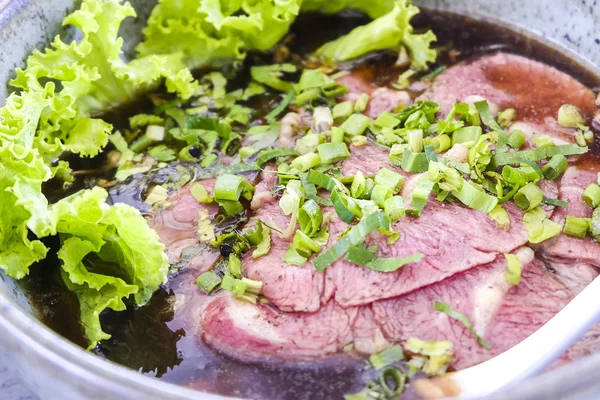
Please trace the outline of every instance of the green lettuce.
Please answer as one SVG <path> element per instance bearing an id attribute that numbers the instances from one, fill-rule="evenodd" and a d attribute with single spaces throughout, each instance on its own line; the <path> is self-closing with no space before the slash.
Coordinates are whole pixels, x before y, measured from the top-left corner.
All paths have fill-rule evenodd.
<path id="1" fill-rule="evenodd" d="M 141 57 L 153 54 L 169 54 L 175 52 L 182 52 L 187 66 L 191 68 L 228 64 L 237 59 L 243 59 L 247 51 L 254 50 L 262 51 L 270 49 L 286 34 L 299 12 L 301 0 L 238 0 L 234 1 L 214 0 L 160 0 L 152 13 L 144 30 L 145 40 L 136 48 Z"/>
<path id="2" fill-rule="evenodd" d="M 373 51 L 386 50 L 397 50 L 403 45 L 408 52 L 412 67 L 416 69 L 426 69 L 429 62 L 434 62 L 436 58 L 436 51 L 431 48 L 431 43 L 435 41 L 436 37 L 433 32 L 429 31 L 423 34 L 414 34 L 410 21 L 420 10 L 412 5 L 410 0 L 396 0 L 392 11 L 363 26 L 356 28 L 348 34 L 336 40 L 327 43 L 317 50 L 316 55 L 334 62 L 345 61 L 354 59 Z"/>
<path id="3" fill-rule="evenodd" d="M 0 109 L 0 247 L 0 269 L 13 278 L 20 279 L 27 275 L 31 265 L 45 258 L 49 250 L 40 239 L 59 234 L 62 244 L 59 254 L 62 264 L 62 275 L 67 286 L 76 293 L 80 301 L 82 322 L 91 347 L 109 336 L 101 330 L 99 316 L 105 308 L 120 310 L 125 308 L 124 300 L 132 295 L 136 305 L 144 305 L 160 285 L 166 281 L 169 264 L 157 234 L 149 227 L 138 210 L 123 204 L 108 206 L 106 190 L 99 188 L 80 192 L 50 205 L 42 190 L 42 185 L 52 179 L 69 182 L 73 179 L 69 165 L 65 160 L 53 165 L 52 161 L 66 150 L 84 157 L 96 155 L 107 145 L 113 130 L 111 125 L 93 116 L 99 112 L 133 100 L 142 92 L 154 89 L 163 82 L 169 91 L 176 92 L 181 98 L 190 98 L 197 84 L 183 63 L 181 54 L 153 55 L 127 62 L 122 59 L 122 39 L 118 37 L 118 31 L 124 18 L 135 15 L 132 7 L 117 0 L 84 0 L 80 9 L 64 19 L 65 25 L 72 25 L 82 32 L 82 40 L 65 43 L 56 37 L 50 50 L 36 51 L 27 59 L 26 68 L 17 70 L 17 77 L 10 83 L 18 90 L 7 97 L 5 106 Z"/>

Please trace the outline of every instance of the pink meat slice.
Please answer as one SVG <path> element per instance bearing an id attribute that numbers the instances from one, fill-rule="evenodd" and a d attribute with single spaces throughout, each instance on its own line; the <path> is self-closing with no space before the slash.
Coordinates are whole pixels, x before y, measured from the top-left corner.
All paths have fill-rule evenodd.
<path id="1" fill-rule="evenodd" d="M 585 203 L 582 198 L 582 194 L 587 186 L 592 183 L 597 183 L 598 178 L 597 175 L 600 170 L 600 166 L 591 164 L 582 164 L 570 167 L 566 170 L 561 179 L 559 191 L 559 199 L 569 202 L 569 208 L 557 208 L 551 218 L 556 222 L 563 223 L 565 216 L 569 215 L 577 217 L 582 217 L 589 218 L 592 214 L 592 208 Z M 564 234 L 560 235 L 541 244 L 541 248 L 545 256 L 554 259 L 589 263 L 596 266 L 600 266 L 600 244 L 596 242 L 588 236 L 586 239 L 580 239 L 568 236 Z"/>
<path id="2" fill-rule="evenodd" d="M 559 108 L 564 104 L 571 104 L 580 108 L 588 117 L 592 116 L 595 108 L 593 92 L 572 77 L 550 66 L 521 56 L 501 52 L 490 56 L 484 56 L 472 62 L 462 63 L 450 68 L 438 76 L 430 88 L 418 100 L 431 100 L 440 103 L 444 116 L 456 102 L 470 102 L 478 96 L 484 98 L 502 109 L 515 107 L 520 121 L 542 124 L 552 129 Z"/>

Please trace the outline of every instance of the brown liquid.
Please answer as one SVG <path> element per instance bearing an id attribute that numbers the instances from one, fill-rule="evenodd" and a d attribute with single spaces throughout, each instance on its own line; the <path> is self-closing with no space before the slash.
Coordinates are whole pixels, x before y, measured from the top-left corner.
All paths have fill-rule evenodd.
<path id="1" fill-rule="evenodd" d="M 216 393 L 260 399 L 341 399 L 343 394 L 360 391 L 367 380 L 374 377 L 374 371 L 365 369 L 364 360 L 341 355 L 304 363 L 284 363 L 278 362 L 258 364 L 240 363 L 217 353 L 204 345 L 195 332 L 186 332 L 174 317 L 173 305 L 182 282 L 190 278 L 190 273 L 183 270 L 173 276 L 165 286 L 157 292 L 147 306 L 137 309 L 133 307 L 121 313 L 105 312 L 102 316 L 103 329 L 112 335 L 111 339 L 100 344 L 95 353 L 145 374 L 170 382 Z M 414 20 L 418 28 L 432 28 L 439 39 L 438 45 L 451 48 L 458 52 L 453 58 L 446 52 L 440 55 L 436 66 L 450 66 L 457 62 L 498 50 L 516 53 L 542 61 L 574 76 L 589 87 L 600 88 L 600 77 L 581 68 L 572 61 L 553 49 L 495 25 L 454 15 L 424 11 Z M 85 339 L 78 321 L 78 307 L 76 298 L 72 293 L 65 291 L 59 277 L 57 259 L 51 257 L 33 269 L 31 277 L 23 283 L 37 306 L 40 317 L 49 327 L 85 348 Z M 298 54 L 307 54 L 324 41 L 332 39 L 367 21 L 364 17 L 349 13 L 344 18 L 318 15 L 304 15 L 294 24 L 291 49 Z M 395 80 L 401 71 L 393 66 L 395 59 L 392 54 L 381 54 L 364 61 L 358 68 L 377 85 L 385 85 Z M 137 206 L 141 205 L 140 193 L 146 186 L 141 182 L 121 187 L 111 193 L 113 200 L 125 201 Z M 254 105 L 258 108 L 268 110 L 274 96 L 268 95 Z M 600 147 L 595 143 L 592 153 L 580 162 L 597 162 Z M 129 111 L 117 110 L 111 114 L 111 120 L 116 123 L 128 116 Z M 265 62 L 264 56 L 251 55 L 246 64 Z M 248 78 L 248 74 L 241 73 L 235 84 L 244 85 Z M 58 242 L 52 238 L 47 244 L 56 249 Z"/>

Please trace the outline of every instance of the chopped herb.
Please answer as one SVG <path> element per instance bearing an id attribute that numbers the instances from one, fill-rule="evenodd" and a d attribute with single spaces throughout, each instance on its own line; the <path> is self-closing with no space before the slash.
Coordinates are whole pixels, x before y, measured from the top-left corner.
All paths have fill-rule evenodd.
<path id="1" fill-rule="evenodd" d="M 462 323 L 467 329 L 476 339 L 480 346 L 486 349 L 490 349 L 492 346 L 477 334 L 474 329 L 467 317 L 459 312 L 454 310 L 447 304 L 442 302 L 436 301 L 434 304 L 434 309 L 447 315 L 451 318 L 456 320 Z"/>

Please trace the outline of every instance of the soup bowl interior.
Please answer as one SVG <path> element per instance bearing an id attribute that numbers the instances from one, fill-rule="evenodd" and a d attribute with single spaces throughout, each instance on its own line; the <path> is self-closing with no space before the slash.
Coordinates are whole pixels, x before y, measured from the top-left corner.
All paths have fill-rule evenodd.
<path id="1" fill-rule="evenodd" d="M 41 399 L 104 399 L 108 398 L 131 399 L 217 399 L 225 397 L 197 392 L 148 377 L 101 359 L 54 333 L 38 320 L 36 300 L 27 284 L 15 281 L 0 272 L 0 357 Z M 515 30 L 544 43 L 551 48 L 569 56 L 573 63 L 595 74 L 600 72 L 600 24 L 595 23 L 600 17 L 600 8 L 586 5 L 582 2 L 569 2 L 554 0 L 528 2 L 500 0 L 425 0 L 416 2 L 422 6 L 439 9 L 497 22 L 508 29 Z M 0 0 L 0 83 L 0 103 L 7 96 L 7 83 L 13 75 L 14 68 L 22 66 L 27 55 L 36 48 L 44 48 L 58 32 L 65 37 L 75 37 L 76 33 L 61 27 L 62 18 L 78 4 L 71 0 Z M 552 371 L 493 397 L 518 399 L 541 398 L 592 398 L 600 389 L 600 354 L 596 354 Z M 125 39 L 125 53 L 131 57 L 135 43 L 139 41 L 144 23 L 155 3 L 151 0 L 132 0 L 139 17 L 127 21 L 121 33 Z"/>

